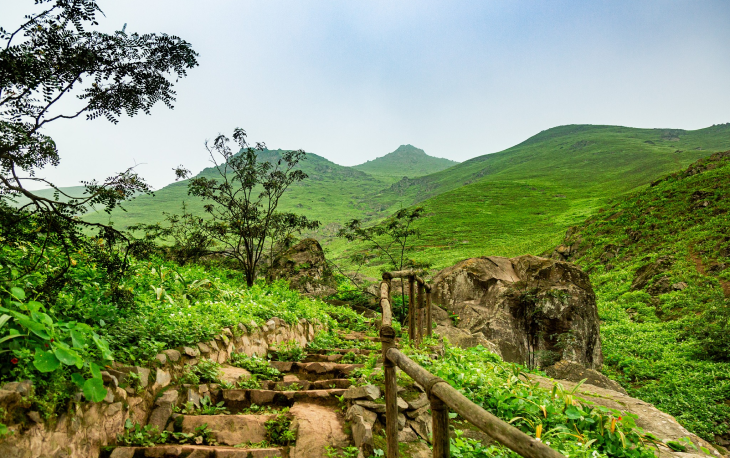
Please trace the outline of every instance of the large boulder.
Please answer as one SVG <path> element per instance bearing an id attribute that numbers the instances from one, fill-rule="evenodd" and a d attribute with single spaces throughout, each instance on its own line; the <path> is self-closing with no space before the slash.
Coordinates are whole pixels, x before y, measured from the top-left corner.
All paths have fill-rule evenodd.
<path id="1" fill-rule="evenodd" d="M 283 279 L 289 280 L 291 287 L 311 296 L 324 296 L 332 294 L 336 291 L 333 278 L 327 264 L 323 249 L 316 239 L 309 238 L 301 241 L 288 249 L 275 258 L 273 264 L 268 271 L 268 276 L 270 280 Z"/>
<path id="2" fill-rule="evenodd" d="M 603 361 L 597 309 L 594 293 L 587 274 L 571 263 L 527 255 L 510 259 L 502 257 L 485 257 L 468 259 L 441 271 L 433 280 L 433 302 L 452 314 L 458 316 L 457 327 L 468 331 L 472 334 L 482 334 L 485 339 L 496 344 L 504 360 L 542 367 L 549 366 L 560 360 L 570 361 L 590 369 L 599 369 Z"/>

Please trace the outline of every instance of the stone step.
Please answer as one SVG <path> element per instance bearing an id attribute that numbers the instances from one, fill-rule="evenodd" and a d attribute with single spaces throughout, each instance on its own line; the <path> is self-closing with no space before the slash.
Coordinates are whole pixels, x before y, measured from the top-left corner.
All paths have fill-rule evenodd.
<path id="1" fill-rule="evenodd" d="M 265 423 L 277 415 L 267 414 L 259 415 L 251 414 L 249 415 L 185 415 L 178 419 L 177 418 L 175 430 L 185 433 L 193 433 L 196 428 L 207 425 L 216 441 L 221 445 L 233 446 L 245 443 L 259 443 L 267 439 L 267 432 L 265 427 Z"/>
<path id="2" fill-rule="evenodd" d="M 375 350 L 356 348 L 348 348 L 344 349 L 340 348 L 335 348 L 331 349 L 310 350 L 307 356 L 318 355 L 327 355 L 335 353 L 339 354 L 352 353 L 357 354 L 368 355 L 374 352 L 380 352 L 380 350 Z"/>
<path id="3" fill-rule="evenodd" d="M 152 447 L 116 447 L 111 453 L 110 458 L 268 458 L 283 457 L 288 456 L 287 450 L 280 447 L 270 448 L 247 449 L 222 446 L 173 445 L 161 445 Z"/>
<path id="4" fill-rule="evenodd" d="M 349 358 L 358 359 L 368 358 L 372 353 L 361 353 L 343 352 L 345 353 L 331 354 L 309 354 L 301 361 L 305 363 L 312 362 L 340 362 L 344 359 Z M 349 355 L 354 355 L 354 358 L 351 356 Z"/>
<path id="5" fill-rule="evenodd" d="M 364 364 L 340 364 L 332 362 L 297 362 L 275 361 L 270 361 L 269 364 L 284 374 L 289 374 L 296 375 L 298 379 L 302 380 L 315 381 L 329 379 L 341 379 L 348 378 L 353 371 L 358 368 L 364 367 Z"/>
<path id="6" fill-rule="evenodd" d="M 347 389 L 326 389 L 299 391 L 250 390 L 244 389 L 235 389 L 233 390 L 222 390 L 222 400 L 227 408 L 233 413 L 240 411 L 249 407 L 253 404 L 260 406 L 290 406 L 297 402 L 312 402 L 321 404 L 338 403 L 337 396 L 343 396 Z"/>
<path id="7" fill-rule="evenodd" d="M 349 379 L 328 379 L 312 381 L 298 379 L 296 375 L 287 375 L 283 381 L 261 381 L 261 389 L 265 390 L 280 391 L 303 391 L 312 390 L 335 389 L 345 389 L 350 387 L 352 383 Z"/>

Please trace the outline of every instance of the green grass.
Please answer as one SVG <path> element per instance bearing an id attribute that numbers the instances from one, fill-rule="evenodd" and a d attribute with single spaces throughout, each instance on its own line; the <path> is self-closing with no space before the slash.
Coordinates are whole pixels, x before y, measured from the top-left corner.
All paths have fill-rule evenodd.
<path id="1" fill-rule="evenodd" d="M 423 205 L 429 216 L 416 225 L 422 233 L 411 256 L 419 263 L 429 263 L 435 268 L 442 268 L 468 257 L 488 255 L 515 256 L 529 253 L 538 254 L 556 245 L 568 227 L 580 223 L 611 199 L 643 187 L 662 176 L 678 170 L 711 153 L 730 149 L 730 123 L 693 131 L 646 129 L 606 126 L 566 126 L 549 129 L 505 151 L 475 158 L 440 172 L 416 179 L 404 179 L 366 199 L 392 210 L 400 206 Z M 334 255 L 348 254 L 359 248 L 335 241 L 329 245 Z M 380 268 L 375 262 L 368 271 L 375 276 Z"/>
<path id="2" fill-rule="evenodd" d="M 597 295 L 605 360 L 604 372 L 621 383 L 630 394 L 651 403 L 674 416 L 687 428 L 710 441 L 730 430 L 730 362 L 708 360 L 703 341 L 698 340 L 698 332 L 713 325 L 722 316 L 715 313 L 730 308 L 730 161 L 730 156 L 703 159 L 686 171 L 674 174 L 652 186 L 612 202 L 581 226 L 565 241 L 579 250 L 577 262 L 588 269 Z M 671 267 L 654 277 L 644 289 L 634 290 L 632 286 L 637 270 L 661 257 L 672 257 Z M 663 276 L 667 285 L 686 283 L 686 289 L 672 288 L 661 295 L 656 288 Z"/>
<path id="3" fill-rule="evenodd" d="M 372 175 L 380 175 L 398 177 L 398 178 L 406 176 L 411 178 L 423 176 L 441 171 L 458 164 L 458 162 L 443 158 L 429 156 L 422 150 L 411 145 L 401 145 L 398 149 L 386 155 L 353 167 L 354 169 L 362 171 Z"/>

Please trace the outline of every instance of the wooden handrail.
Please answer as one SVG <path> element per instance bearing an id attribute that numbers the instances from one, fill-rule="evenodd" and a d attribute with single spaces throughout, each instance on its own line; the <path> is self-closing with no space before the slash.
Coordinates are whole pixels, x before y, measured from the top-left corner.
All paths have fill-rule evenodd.
<path id="1" fill-rule="evenodd" d="M 488 412 L 468 399 L 445 381 L 435 376 L 397 349 L 395 341 L 395 332 L 392 326 L 392 311 L 390 302 L 391 278 L 402 278 L 392 274 L 400 274 L 401 272 L 384 273 L 381 289 L 382 322 L 380 332 L 385 380 L 386 434 L 388 458 L 398 457 L 398 416 L 396 366 L 402 370 L 423 387 L 429 397 L 432 416 L 433 446 L 433 458 L 446 458 L 450 457 L 449 421 L 448 414 L 449 408 L 499 442 L 524 457 L 529 458 L 565 458 L 563 455 Z M 430 287 L 426 289 L 427 314 L 427 330 L 431 330 Z M 417 277 L 413 274 L 408 276 L 411 287 L 411 299 L 409 303 L 413 312 L 413 286 Z M 417 311 L 420 319 L 422 307 Z M 409 314 L 412 325 L 414 316 Z M 426 284 L 418 281 L 419 287 Z"/>

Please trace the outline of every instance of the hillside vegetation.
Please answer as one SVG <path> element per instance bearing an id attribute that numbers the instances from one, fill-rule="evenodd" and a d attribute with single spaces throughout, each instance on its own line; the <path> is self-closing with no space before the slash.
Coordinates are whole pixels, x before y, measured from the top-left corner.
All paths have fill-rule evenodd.
<path id="1" fill-rule="evenodd" d="M 322 225 L 317 234 L 336 257 L 358 248 L 334 237 L 338 228 L 349 219 L 356 218 L 373 223 L 405 206 L 424 205 L 428 216 L 418 223 L 421 234 L 414 259 L 439 269 L 467 257 L 481 255 L 514 256 L 529 253 L 539 253 L 557 244 L 566 229 L 584 220 L 610 199 L 643 186 L 662 176 L 687 166 L 698 159 L 730 148 L 730 123 L 693 131 L 582 125 L 561 126 L 544 131 L 513 147 L 498 153 L 483 155 L 439 172 L 416 178 L 370 174 L 356 168 L 340 166 L 315 154 L 308 154 L 301 168 L 311 177 L 288 190 L 280 205 L 281 210 L 296 212 L 321 221 Z M 156 192 L 154 196 L 141 196 L 126 204 L 127 212 L 115 211 L 110 218 L 119 229 L 138 223 L 151 223 L 161 220 L 161 211 L 178 212 L 182 201 L 187 201 L 189 210 L 202 214 L 202 203 L 187 195 L 187 182 L 172 184 Z M 101 212 L 87 217 L 91 222 L 108 222 L 109 216 Z M 280 154 L 279 150 L 264 152 L 273 158 Z M 200 175 L 209 176 L 214 170 L 206 168 Z M 372 265 L 373 274 L 379 268 Z"/>
<path id="2" fill-rule="evenodd" d="M 642 399 L 673 415 L 686 427 L 708 440 L 721 444 L 730 442 L 730 307 L 730 151 L 700 160 L 686 169 L 656 181 L 650 186 L 623 199 L 614 200 L 583 224 L 570 230 L 564 244 L 555 250 L 589 270 L 597 295 L 605 360 L 604 372 L 624 386 L 631 395 Z"/>
<path id="3" fill-rule="evenodd" d="M 352 168 L 365 172 L 372 175 L 381 175 L 399 177 L 407 176 L 413 178 L 431 174 L 441 171 L 458 164 L 458 162 L 443 158 L 429 156 L 422 150 L 409 144 L 407 145 L 402 145 L 394 151 L 386 155 L 353 167 Z"/>
<path id="4" fill-rule="evenodd" d="M 557 244 L 568 227 L 580 223 L 611 199 L 646 185 L 658 178 L 687 166 L 698 159 L 719 151 L 730 149 L 730 123 L 693 131 L 579 125 L 557 127 L 543 132 L 505 151 L 478 157 L 438 173 L 415 179 L 403 179 L 370 198 L 383 206 L 423 204 L 428 215 L 418 226 L 422 233 L 415 258 L 420 262 L 430 262 L 438 269 L 468 257 L 486 255 L 516 256 L 529 253 L 537 254 Z"/>

